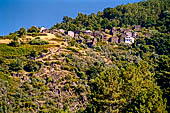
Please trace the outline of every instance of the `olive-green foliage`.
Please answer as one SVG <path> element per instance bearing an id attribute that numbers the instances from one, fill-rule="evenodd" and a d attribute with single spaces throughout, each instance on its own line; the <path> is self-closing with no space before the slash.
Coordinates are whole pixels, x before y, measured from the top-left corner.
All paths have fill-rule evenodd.
<path id="1" fill-rule="evenodd" d="M 33 50 L 32 52 L 31 50 L 30 57 L 32 57 L 34 58 L 38 56 L 38 52 Z"/>
<path id="2" fill-rule="evenodd" d="M 156 75 L 155 75 L 158 85 L 162 87 L 161 88 L 163 92 L 163 96 L 167 101 L 167 108 L 169 112 L 170 108 L 170 57 L 163 55 L 158 59 L 158 63 L 157 61 L 158 64 L 156 68 Z"/>
<path id="3" fill-rule="evenodd" d="M 24 37 L 22 36 L 26 35 L 27 32 L 25 28 L 21 27 L 23 28 L 20 28 L 19 32 L 18 30 L 19 36 L 20 37 Z"/>
<path id="4" fill-rule="evenodd" d="M 93 13 L 89 15 L 78 13 L 78 16 L 74 19 L 70 17 L 66 16 L 63 17 L 63 19 L 62 23 L 58 23 L 51 28 L 61 28 L 67 30 L 73 30 L 71 31 L 87 29 L 92 30 L 99 30 L 107 28 L 111 28 L 116 26 L 120 27 L 126 27 L 129 25 L 141 25 L 148 28 L 151 27 L 155 28 L 162 32 L 168 32 L 170 29 L 169 25 L 170 23 L 170 4 L 169 0 L 148 0 L 146 1 L 142 1 L 142 2 L 124 5 L 121 5 L 114 8 L 105 8 L 103 12 L 100 12 L 100 11 L 96 14 Z"/>
<path id="5" fill-rule="evenodd" d="M 13 42 L 9 43 L 9 45 L 15 47 L 19 47 L 20 46 L 20 42 L 16 41 L 11 41 Z"/>
<path id="6" fill-rule="evenodd" d="M 16 71 L 22 70 L 23 68 L 23 61 L 19 59 L 15 59 L 17 60 L 9 64 L 9 70 Z"/>
<path id="7" fill-rule="evenodd" d="M 158 33 L 156 34 L 155 34 L 151 37 L 153 38 L 149 38 L 141 39 L 137 40 L 133 45 L 134 47 L 139 48 L 145 52 L 150 51 L 155 51 L 157 54 L 162 55 L 169 55 L 170 47 L 170 35 L 165 33 Z"/>
<path id="8" fill-rule="evenodd" d="M 39 39 L 36 38 L 36 39 L 31 40 L 29 43 L 29 44 L 34 45 L 44 45 L 49 44 L 49 42 Z"/>
<path id="9" fill-rule="evenodd" d="M 67 47 L 67 49 L 72 51 L 73 52 L 78 52 L 75 48 Z"/>
<path id="10" fill-rule="evenodd" d="M 155 82 L 153 78 L 153 74 L 149 70 L 150 66 L 146 63 L 142 62 L 137 65 L 132 64 L 128 64 L 118 70 L 113 68 L 108 70 L 103 71 L 99 76 L 94 79 L 91 80 L 91 87 L 90 104 L 87 108 L 85 112 L 137 112 L 164 112 L 166 107 L 162 98 L 162 93 L 160 89 Z"/>
<path id="11" fill-rule="evenodd" d="M 11 47 L 5 44 L 0 44 L 0 56 L 6 57 L 17 56 L 23 56 L 30 55 L 31 51 L 35 51 L 40 52 L 46 48 L 48 48 L 48 46 L 43 45 L 39 46 L 33 45 L 22 45 L 19 47 L 14 47 L 16 48 L 12 47 Z"/>
<path id="12" fill-rule="evenodd" d="M 37 26 L 31 26 L 33 27 L 29 28 L 27 32 L 30 33 L 39 33 L 40 32 L 39 28 L 35 27 Z"/>
<path id="13" fill-rule="evenodd" d="M 28 72 L 35 72 L 39 70 L 41 65 L 42 64 L 40 64 L 36 62 L 31 61 L 29 62 L 24 66 L 24 70 Z"/>
<path id="14" fill-rule="evenodd" d="M 9 46 L 17 47 L 21 46 L 20 45 L 19 37 L 15 35 L 11 36 L 13 37 L 13 40 L 10 44 L 9 42 Z"/>

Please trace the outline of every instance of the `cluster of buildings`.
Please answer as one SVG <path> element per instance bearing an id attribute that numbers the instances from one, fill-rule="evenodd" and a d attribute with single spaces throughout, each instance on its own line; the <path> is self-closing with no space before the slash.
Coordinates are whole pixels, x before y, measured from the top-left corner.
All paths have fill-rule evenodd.
<path id="1" fill-rule="evenodd" d="M 95 46 L 98 41 L 99 38 L 100 40 L 101 41 L 105 43 L 115 43 L 115 44 L 119 43 L 123 43 L 130 44 L 134 43 L 135 39 L 136 39 L 140 38 L 139 33 L 141 30 L 141 26 L 139 25 L 135 25 L 137 26 L 134 26 L 133 30 L 131 29 L 118 28 L 114 27 L 111 29 L 105 29 L 102 31 L 93 31 L 89 30 L 81 31 L 66 31 L 62 29 L 55 29 L 49 30 L 43 27 L 40 30 L 41 33 L 53 33 L 51 34 L 62 33 L 63 35 L 67 35 L 71 37 L 76 37 L 77 40 L 75 40 L 79 43 L 82 43 L 83 41 L 82 35 L 85 36 L 89 36 L 90 38 L 86 40 L 86 44 L 89 46 Z M 144 35 L 148 36 L 146 37 L 151 37 L 151 34 L 148 33 Z"/>

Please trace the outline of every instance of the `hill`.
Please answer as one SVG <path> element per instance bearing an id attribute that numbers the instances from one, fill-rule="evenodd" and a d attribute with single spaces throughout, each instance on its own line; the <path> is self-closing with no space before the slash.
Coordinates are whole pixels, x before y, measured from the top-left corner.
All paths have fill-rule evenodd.
<path id="1" fill-rule="evenodd" d="M 146 112 L 167 113 L 170 109 L 170 77 L 170 68 L 170 36 L 169 31 L 170 13 L 169 0 L 149 0 L 137 3 L 118 6 L 115 8 L 107 8 L 102 12 L 95 14 L 88 15 L 80 13 L 78 15 L 75 19 L 65 16 L 62 23 L 54 25 L 50 30 L 43 27 L 39 28 L 34 26 L 28 29 L 22 28 L 14 33 L 11 33 L 7 36 L 0 37 L 0 108 L 0 112 L 53 112 L 66 113 L 70 112 L 85 113 L 108 112 Z"/>

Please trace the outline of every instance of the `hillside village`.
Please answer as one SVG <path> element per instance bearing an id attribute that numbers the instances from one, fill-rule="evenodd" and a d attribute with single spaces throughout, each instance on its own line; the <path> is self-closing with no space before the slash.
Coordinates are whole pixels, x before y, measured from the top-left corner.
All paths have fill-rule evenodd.
<path id="1" fill-rule="evenodd" d="M 40 33 L 50 33 L 55 35 L 59 33 L 62 33 L 63 36 L 67 35 L 75 39 L 77 43 L 81 43 L 85 42 L 88 45 L 88 47 L 96 46 L 96 43 L 100 41 L 106 43 L 112 43 L 116 44 L 121 43 L 130 44 L 134 43 L 135 40 L 140 38 L 143 36 L 147 37 L 151 37 L 152 36 L 151 33 L 142 33 L 142 29 L 140 25 L 136 25 L 132 28 L 134 29 L 122 28 L 113 27 L 112 29 L 105 29 L 102 31 L 93 31 L 89 30 L 81 31 L 66 31 L 63 29 L 54 29 L 50 30 L 45 28 L 46 27 L 41 27 L 40 29 Z M 84 36 L 87 36 L 87 40 L 85 41 Z M 142 36 L 140 35 L 142 34 Z"/>
<path id="2" fill-rule="evenodd" d="M 135 40 L 146 37 L 150 38 L 152 35 L 153 31 L 148 29 L 142 28 L 141 25 L 134 25 L 134 27 L 129 28 L 115 27 L 111 28 L 113 29 L 105 29 L 101 31 L 81 30 L 83 31 L 67 31 L 63 29 L 48 29 L 44 27 L 37 28 L 39 29 L 39 32 L 37 34 L 31 33 L 27 33 L 24 37 L 26 38 L 20 38 L 20 41 L 23 43 L 27 43 L 32 40 L 38 37 L 43 40 L 48 41 L 50 45 L 58 45 L 60 42 L 60 40 L 64 40 L 65 43 L 69 42 L 72 40 L 76 41 L 76 43 L 81 44 L 85 44 L 89 47 L 95 47 L 98 43 L 113 44 L 132 44 L 136 41 Z M 12 41 L 10 37 L 11 35 L 7 36 L 1 36 L 0 39 L 0 43 L 3 43 L 8 44 Z M 38 27 L 34 26 L 32 26 L 36 28 Z"/>

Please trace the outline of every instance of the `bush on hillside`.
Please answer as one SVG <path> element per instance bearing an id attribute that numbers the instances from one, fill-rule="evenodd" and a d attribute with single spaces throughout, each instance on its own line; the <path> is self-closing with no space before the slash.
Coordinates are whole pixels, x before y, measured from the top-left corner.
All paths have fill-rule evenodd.
<path id="1" fill-rule="evenodd" d="M 29 62 L 24 66 L 24 70 L 28 72 L 36 72 L 40 69 L 40 65 L 39 65 L 35 62 L 29 61 L 31 62 Z"/>
<path id="2" fill-rule="evenodd" d="M 11 41 L 13 42 L 9 43 L 9 46 L 15 47 L 19 47 L 20 46 L 20 42 L 16 41 Z"/>
<path id="3" fill-rule="evenodd" d="M 44 45 L 49 44 L 49 42 L 39 39 L 34 39 L 30 41 L 29 44 L 34 45 Z"/>

